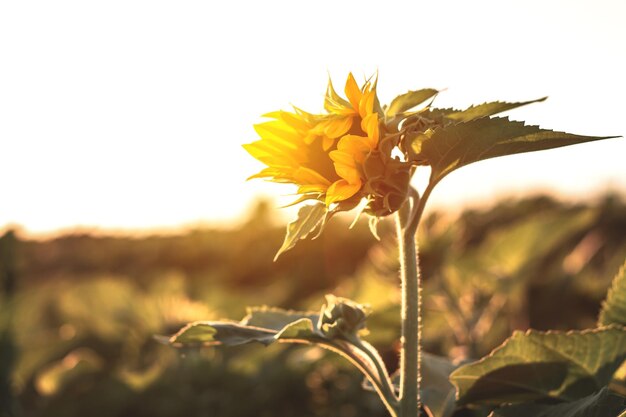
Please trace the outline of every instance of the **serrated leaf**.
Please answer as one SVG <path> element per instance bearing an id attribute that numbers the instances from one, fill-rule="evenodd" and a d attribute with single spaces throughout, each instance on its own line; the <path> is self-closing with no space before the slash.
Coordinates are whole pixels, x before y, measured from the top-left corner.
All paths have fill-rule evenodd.
<path id="1" fill-rule="evenodd" d="M 278 308 L 264 306 L 262 307 L 249 307 L 247 310 L 247 315 L 241 320 L 240 324 L 247 326 L 259 327 L 273 330 L 280 331 L 286 326 L 303 318 L 307 318 L 314 322 L 318 320 L 320 314 L 312 312 L 306 312 L 290 310 L 286 310 Z"/>
<path id="2" fill-rule="evenodd" d="M 598 393 L 570 402 L 553 405 L 539 404 L 522 404 L 503 407 L 496 410 L 489 417 L 526 417 L 530 416 L 535 417 L 605 417 L 618 416 L 619 413 L 625 412 L 626 408 L 625 399 L 606 388 L 602 388 Z M 624 415 L 620 413 L 620 417 Z"/>
<path id="3" fill-rule="evenodd" d="M 314 340 L 323 338 L 321 333 L 317 331 L 311 319 L 307 318 L 302 318 L 285 326 L 276 336 L 276 340 Z"/>
<path id="4" fill-rule="evenodd" d="M 487 404 L 500 404 L 504 402 L 516 402 L 552 398 L 566 401 L 570 401 L 592 394 L 608 384 L 612 376 L 626 358 L 626 329 L 619 327 L 607 327 L 585 331 L 573 331 L 569 333 L 529 331 L 525 333 L 516 332 L 506 342 L 480 361 L 465 365 L 454 371 L 450 377 L 451 381 L 458 388 L 458 404 L 478 403 Z"/>
<path id="5" fill-rule="evenodd" d="M 393 99 L 386 111 L 386 117 L 391 118 L 398 114 L 405 112 L 413 108 L 439 93 L 438 90 L 427 88 L 408 92 L 404 94 L 400 95 Z"/>
<path id="6" fill-rule="evenodd" d="M 357 331 L 364 327 L 364 321 L 367 313 L 361 305 L 349 300 L 327 295 L 327 303 L 321 310 L 321 314 L 302 312 L 266 307 L 249 308 L 246 317 L 240 322 L 215 321 L 190 323 L 166 341 L 177 347 L 194 347 L 216 345 L 232 346 L 255 342 L 268 345 L 274 342 L 315 344 L 338 353 L 352 362 L 377 388 L 378 392 L 388 400 L 389 407 L 394 407 L 396 399 L 392 395 L 388 397 L 385 393 L 389 383 L 387 372 L 381 358 L 372 346 L 358 338 Z M 323 313 L 323 319 L 319 318 Z"/>
<path id="7" fill-rule="evenodd" d="M 254 342 L 258 342 L 267 345 L 273 342 L 276 332 L 272 330 L 242 325 L 238 323 L 222 322 L 217 321 L 215 322 L 194 322 L 189 324 L 183 328 L 175 335 L 170 339 L 170 343 L 178 345 L 193 346 L 200 346 L 221 345 L 234 346 Z"/>
<path id="8" fill-rule="evenodd" d="M 616 324 L 626 326 L 626 260 L 614 279 L 606 299 L 603 303 L 599 318 L 598 325 L 603 326 L 612 324 Z"/>
<path id="9" fill-rule="evenodd" d="M 614 137 L 604 137 L 584 136 L 542 129 L 537 126 L 526 125 L 522 122 L 511 121 L 507 118 L 484 118 L 438 128 L 429 135 L 417 135 L 411 146 L 415 152 L 418 163 L 432 166 L 432 177 L 434 181 L 438 181 L 454 170 L 474 162 L 496 157 L 534 151 L 550 149 L 570 145 L 594 141 Z"/>
<path id="10" fill-rule="evenodd" d="M 305 238 L 317 228 L 318 228 L 326 216 L 327 210 L 326 206 L 322 203 L 316 203 L 318 204 L 304 206 L 299 209 L 297 219 L 288 224 L 285 238 L 282 245 L 275 256 L 274 261 L 276 261 L 281 254 L 293 248 L 299 240 Z"/>
<path id="11" fill-rule="evenodd" d="M 502 112 L 526 105 L 544 101 L 548 98 L 544 97 L 539 99 L 522 102 L 500 102 L 500 101 L 484 103 L 476 106 L 472 106 L 467 109 L 446 114 L 446 118 L 447 118 L 456 122 L 467 122 L 472 120 L 494 115 Z"/>

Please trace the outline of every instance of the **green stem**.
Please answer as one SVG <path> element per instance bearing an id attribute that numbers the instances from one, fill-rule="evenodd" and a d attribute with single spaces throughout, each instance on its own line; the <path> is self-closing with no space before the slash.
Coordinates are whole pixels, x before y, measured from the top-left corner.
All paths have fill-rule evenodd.
<path id="1" fill-rule="evenodd" d="M 374 347 L 368 343 L 357 338 L 355 338 L 354 345 L 364 353 L 365 353 L 375 367 L 380 379 L 380 387 L 381 393 L 379 395 L 387 407 L 392 417 L 398 417 L 398 399 L 394 391 L 392 382 L 389 377 L 383 361 Z"/>
<path id="2" fill-rule="evenodd" d="M 422 198 L 417 197 L 417 192 L 413 199 L 408 199 L 397 215 L 397 230 L 402 288 L 402 342 L 400 368 L 400 417 L 419 417 L 420 393 L 420 385 L 421 375 L 420 371 L 421 315 L 421 284 L 418 269 L 417 249 L 415 235 L 428 198 L 434 186 L 432 181 L 425 190 Z"/>

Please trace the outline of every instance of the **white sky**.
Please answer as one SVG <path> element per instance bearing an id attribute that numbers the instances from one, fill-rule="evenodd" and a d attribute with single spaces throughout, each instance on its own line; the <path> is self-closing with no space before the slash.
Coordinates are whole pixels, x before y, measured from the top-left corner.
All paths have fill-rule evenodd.
<path id="1" fill-rule="evenodd" d="M 9 1 L 0 2 L 0 225 L 19 224 L 34 234 L 69 228 L 149 228 L 201 223 L 226 223 L 245 212 L 251 199 L 258 194 L 277 196 L 291 191 L 279 185 L 243 181 L 262 167 L 239 146 L 256 138 L 252 127 L 263 113 L 295 104 L 311 111 L 319 111 L 329 72 L 339 87 L 350 70 L 360 79 L 379 71 L 379 95 L 383 104 L 406 90 L 426 87 L 447 88 L 435 105 L 461 107 L 492 100 L 518 101 L 549 95 L 549 101 L 511 112 L 512 117 L 548 128 L 589 135 L 626 135 L 624 99 L 626 95 L 626 1 L 447 1 L 413 2 L 318 1 L 314 2 L 274 1 Z M 444 180 L 433 196 L 435 205 L 476 203 L 501 194 L 513 195 L 539 187 L 581 199 L 607 189 L 626 190 L 626 139 L 617 139 L 550 151 L 503 158 L 465 167 Z"/>

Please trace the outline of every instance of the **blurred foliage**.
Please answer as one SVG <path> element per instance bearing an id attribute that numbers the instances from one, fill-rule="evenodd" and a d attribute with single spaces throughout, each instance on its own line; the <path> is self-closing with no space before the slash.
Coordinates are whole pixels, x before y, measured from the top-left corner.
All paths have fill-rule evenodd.
<path id="1" fill-rule="evenodd" d="M 188 321 L 244 316 L 246 306 L 263 304 L 305 310 L 319 306 L 327 292 L 372 305 L 367 340 L 380 350 L 390 371 L 397 369 L 399 326 L 398 268 L 392 221 L 386 220 L 379 225 L 380 243 L 371 237 L 366 222 L 358 222 L 353 230 L 347 230 L 348 218 L 335 218 L 317 240 L 303 241 L 273 264 L 272 259 L 283 238 L 284 227 L 275 227 L 267 203 L 259 203 L 246 222 L 231 230 L 194 230 L 185 234 L 136 238 L 68 235 L 45 241 L 21 239 L 8 232 L 0 242 L 0 416 L 221 416 L 385 416 L 385 410 L 376 395 L 361 389 L 361 376 L 344 361 L 317 348 L 276 346 L 174 350 L 155 341 L 154 335 L 170 335 Z M 626 204 L 614 194 L 588 204 L 564 203 L 545 196 L 499 202 L 488 208 L 464 210 L 460 213 L 431 212 L 421 226 L 419 241 L 424 288 L 424 350 L 452 358 L 456 363 L 483 356 L 517 330 L 580 329 L 596 326 L 600 305 L 612 280 L 626 256 Z M 457 415 L 480 415 L 466 409 Z"/>

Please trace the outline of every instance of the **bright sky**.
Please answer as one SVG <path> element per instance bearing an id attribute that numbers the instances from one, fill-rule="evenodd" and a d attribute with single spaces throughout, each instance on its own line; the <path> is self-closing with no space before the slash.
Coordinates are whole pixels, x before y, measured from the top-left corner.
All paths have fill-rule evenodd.
<path id="1" fill-rule="evenodd" d="M 167 1 L 152 0 L 58 1 L 5 1 L 0 4 L 0 224 L 20 224 L 29 232 L 40 233 L 80 226 L 90 228 L 148 228 L 231 221 L 245 212 L 255 195 L 279 196 L 292 190 L 260 181 L 244 182 L 262 166 L 245 153 L 240 145 L 256 139 L 252 124 L 259 122 L 261 114 L 293 104 L 311 111 L 320 111 L 328 74 L 341 86 L 349 70 L 360 80 L 378 70 L 380 100 L 385 103 L 406 90 L 430 87 L 445 89 L 435 105 L 461 107 L 491 100 L 519 101 L 550 95 L 549 101 L 511 112 L 511 117 L 549 128 L 588 135 L 626 135 L 624 100 L 626 96 L 626 2 L 620 0 L 404 2 L 328 1 L 305 2 L 283 1 Z M 501 194 L 513 195 L 539 187 L 581 199 L 607 189 L 626 190 L 626 139 L 617 139 L 556 150 L 503 158 L 465 167 L 444 180 L 433 196 L 435 205 L 476 203 Z"/>

